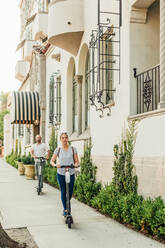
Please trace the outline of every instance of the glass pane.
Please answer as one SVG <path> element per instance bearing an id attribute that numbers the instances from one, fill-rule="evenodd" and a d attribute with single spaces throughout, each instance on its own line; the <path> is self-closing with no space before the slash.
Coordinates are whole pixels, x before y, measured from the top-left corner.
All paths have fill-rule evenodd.
<path id="1" fill-rule="evenodd" d="M 89 118 L 88 114 L 89 116 L 90 104 L 90 99 L 89 101 L 90 95 L 90 57 L 88 52 L 86 63 L 86 68 L 85 83 L 85 127 L 86 129 L 89 125 Z"/>

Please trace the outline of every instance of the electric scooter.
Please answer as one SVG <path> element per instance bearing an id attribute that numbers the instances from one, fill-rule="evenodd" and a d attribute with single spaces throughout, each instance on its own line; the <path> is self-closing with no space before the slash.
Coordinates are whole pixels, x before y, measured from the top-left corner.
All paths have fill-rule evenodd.
<path id="1" fill-rule="evenodd" d="M 74 168 L 76 167 L 72 164 L 68 166 L 60 166 L 60 168 L 65 168 L 65 174 L 66 190 L 66 199 L 67 213 L 65 222 L 68 226 L 68 228 L 71 228 L 71 226 L 73 223 L 73 218 L 71 214 L 71 206 L 69 194 L 69 189 L 70 179 L 70 175 L 69 168 L 75 169 Z"/>
<path id="2" fill-rule="evenodd" d="M 38 181 L 37 192 L 39 196 L 42 191 L 43 185 L 43 171 L 46 159 L 43 157 L 37 157 L 36 159 L 40 160 L 41 161 L 37 164 L 39 165 L 38 168 Z"/>

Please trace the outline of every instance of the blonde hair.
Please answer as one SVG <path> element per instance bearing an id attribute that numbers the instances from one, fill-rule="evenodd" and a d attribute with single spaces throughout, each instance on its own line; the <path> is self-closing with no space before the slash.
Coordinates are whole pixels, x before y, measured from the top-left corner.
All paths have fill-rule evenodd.
<path id="1" fill-rule="evenodd" d="M 64 133 L 67 137 L 68 139 L 68 135 L 67 132 L 62 132 L 60 135 L 60 140 L 63 134 L 64 136 Z"/>

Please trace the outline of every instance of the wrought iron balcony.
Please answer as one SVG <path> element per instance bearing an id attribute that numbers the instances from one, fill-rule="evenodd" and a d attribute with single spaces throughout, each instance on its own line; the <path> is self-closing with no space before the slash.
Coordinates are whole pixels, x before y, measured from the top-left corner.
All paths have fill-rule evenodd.
<path id="1" fill-rule="evenodd" d="M 135 73 L 137 72 L 135 68 L 134 70 L 134 75 L 137 81 L 137 114 L 148 112 L 154 110 L 156 110 L 160 101 L 160 65 L 158 65 L 146 71 L 139 74 Z"/>

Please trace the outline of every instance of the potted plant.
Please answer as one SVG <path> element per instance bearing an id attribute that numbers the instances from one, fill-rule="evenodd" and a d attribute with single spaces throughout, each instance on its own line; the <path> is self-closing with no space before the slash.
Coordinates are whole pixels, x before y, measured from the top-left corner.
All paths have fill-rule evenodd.
<path id="1" fill-rule="evenodd" d="M 32 180 L 33 178 L 34 180 L 35 175 L 35 171 L 34 160 L 35 159 L 31 158 L 30 153 L 28 156 L 24 156 L 22 157 L 22 161 L 24 165 L 25 169 L 25 175 L 26 179 Z"/>
<path id="2" fill-rule="evenodd" d="M 24 175 L 25 173 L 25 168 L 22 161 L 22 157 L 20 155 L 17 159 L 18 166 L 18 170 L 20 175 Z"/>

